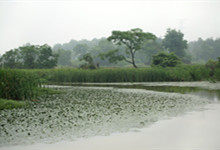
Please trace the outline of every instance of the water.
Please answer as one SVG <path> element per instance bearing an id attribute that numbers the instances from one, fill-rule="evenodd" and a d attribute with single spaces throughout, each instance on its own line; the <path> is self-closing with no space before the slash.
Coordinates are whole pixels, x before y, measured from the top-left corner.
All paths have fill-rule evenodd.
<path id="1" fill-rule="evenodd" d="M 196 134 L 192 142 L 199 144 L 197 139 L 202 137 L 204 140 L 209 138 L 213 139 L 214 143 L 206 142 L 206 145 L 210 150 L 212 146 L 218 147 L 215 142 L 219 137 L 214 134 L 220 129 L 218 115 L 220 111 L 219 102 L 219 86 L 209 84 L 209 88 L 202 86 L 191 86 L 189 90 L 184 90 L 184 86 L 178 90 L 182 92 L 177 92 L 178 87 L 174 84 L 165 85 L 161 88 L 158 82 L 156 87 L 152 87 L 151 83 L 148 85 L 140 86 L 136 89 L 129 87 L 118 87 L 114 86 L 108 87 L 60 87 L 60 90 L 64 90 L 65 94 L 41 97 L 38 102 L 32 104 L 33 108 L 28 108 L 0 111 L 0 149 L 61 149 L 62 147 L 66 149 L 127 149 L 137 147 L 140 149 L 157 147 L 162 148 L 190 148 L 191 144 L 187 144 L 194 131 L 202 131 L 207 129 L 207 137 Z M 165 137 L 172 141 L 178 137 L 182 144 L 177 142 L 168 142 Z M 156 142 L 158 137 L 163 137 L 164 142 Z M 206 117 L 202 117 L 201 113 L 207 113 Z M 134 136 L 137 136 L 138 141 L 134 142 Z M 186 136 L 184 131 L 190 133 Z M 201 123 L 206 126 L 198 126 Z M 163 93 L 161 89 L 166 89 Z M 141 131 L 139 132 L 130 132 L 132 131 Z M 211 126 L 215 123 L 215 127 Z M 124 140 L 124 144 L 120 144 Z"/>

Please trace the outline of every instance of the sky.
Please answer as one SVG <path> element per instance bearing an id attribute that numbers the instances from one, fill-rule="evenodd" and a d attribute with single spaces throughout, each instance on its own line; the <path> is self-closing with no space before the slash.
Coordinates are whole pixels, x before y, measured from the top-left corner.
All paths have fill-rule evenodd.
<path id="1" fill-rule="evenodd" d="M 71 0 L 0 0 L 0 54 L 2 54 L 6 51 L 23 45 L 26 43 L 41 45 L 46 43 L 52 46 L 57 43 L 65 43 L 73 39 L 77 40 L 86 39 L 90 40 L 94 38 L 109 37 L 113 30 L 120 30 L 125 31 L 134 28 L 141 28 L 145 32 L 150 32 L 154 34 L 158 37 L 164 37 L 167 29 L 168 28 L 180 30 L 185 34 L 184 38 L 189 41 L 197 40 L 200 37 L 204 39 L 212 37 L 212 38 L 216 38 L 220 37 L 220 0 L 137 0 Z"/>

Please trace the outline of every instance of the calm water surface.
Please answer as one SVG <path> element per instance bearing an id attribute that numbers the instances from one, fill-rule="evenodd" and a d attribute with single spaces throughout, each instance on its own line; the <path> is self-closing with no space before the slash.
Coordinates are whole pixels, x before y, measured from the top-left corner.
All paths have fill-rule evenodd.
<path id="1" fill-rule="evenodd" d="M 1 150 L 61 150 L 70 150 L 74 149 L 79 150 L 130 150 L 167 149 L 189 150 L 187 149 L 212 150 L 220 149 L 220 116 L 220 88 L 219 83 L 215 84 L 200 82 L 190 84 L 181 82 L 178 87 L 177 83 L 156 83 L 154 87 L 152 82 L 141 85 L 132 84 L 126 85 L 105 85 L 89 85 L 91 87 L 66 87 L 65 90 L 71 93 L 75 92 L 82 95 L 84 91 L 89 95 L 74 97 L 70 94 L 69 98 L 78 98 L 86 100 L 99 97 L 97 102 L 95 99 L 93 107 L 98 114 L 102 111 L 112 110 L 102 116 L 98 117 L 99 121 L 88 122 L 89 119 L 96 119 L 91 116 L 85 119 L 75 118 L 78 124 L 75 128 L 69 127 L 62 124 L 67 122 L 64 117 L 61 122 L 58 114 L 57 116 L 60 122 L 56 122 L 61 128 L 57 127 L 57 134 L 51 134 L 49 129 L 45 129 L 45 132 L 37 133 L 33 136 L 28 134 L 22 134 L 22 132 L 15 133 L 14 139 L 0 130 L 0 134 L 5 136 L 0 138 Z M 57 140 L 53 140 L 52 136 L 60 134 L 64 126 L 67 132 L 62 132 L 68 136 Z M 4 127 L 13 130 L 20 127 L 10 123 Z M 114 108 L 108 108 L 106 98 L 113 102 Z M 28 131 L 24 129 L 24 133 L 40 131 L 29 127 Z M 47 137 L 39 138 L 39 134 L 45 134 L 51 137 L 47 141 Z M 53 114 L 55 109 L 50 107 L 55 107 L 51 103 L 48 109 Z M 95 112 L 89 108 L 84 108 L 92 112 L 85 114 L 88 115 Z M 8 115 L 9 112 L 4 112 L 6 117 L 10 117 L 12 113 Z M 77 135 L 73 137 L 68 134 L 68 131 Z M 23 121 L 29 121 L 29 125 L 33 123 L 28 118 Z M 48 124 L 42 122 L 42 126 L 46 128 Z M 72 113 L 76 113 L 75 110 L 69 112 L 72 117 Z M 82 130 L 75 134 L 77 129 Z M 94 122 L 96 127 L 91 127 Z M 94 93 L 99 90 L 103 92 Z M 67 108 L 69 105 L 62 105 Z M 79 105 L 80 108 L 85 105 Z M 90 134 L 83 132 L 92 132 Z M 67 115 L 66 119 L 70 119 Z M 107 120 L 111 117 L 111 121 Z M 36 142 L 32 141 L 36 138 Z M 16 134 L 19 139 L 16 139 Z M 117 99 L 116 102 L 112 100 Z M 56 105 L 60 103 L 55 102 Z M 76 101 L 75 104 L 80 103 Z M 83 113 L 83 111 L 78 113 Z"/>

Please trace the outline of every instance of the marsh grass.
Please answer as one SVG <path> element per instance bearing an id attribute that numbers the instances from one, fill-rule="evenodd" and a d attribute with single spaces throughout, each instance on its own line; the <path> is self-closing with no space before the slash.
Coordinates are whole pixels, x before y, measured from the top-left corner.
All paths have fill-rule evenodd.
<path id="1" fill-rule="evenodd" d="M 33 73 L 29 71 L 24 70 L 0 69 L 0 98 L 6 99 L 21 100 L 25 100 L 34 98 L 37 94 L 37 89 L 40 85 L 40 82 L 37 76 Z"/>
<path id="2" fill-rule="evenodd" d="M 35 70 L 31 70 L 37 74 L 48 83 L 48 82 L 52 83 L 71 82 L 107 82 L 145 82 L 168 81 L 198 81 L 205 80 L 209 78 L 209 70 L 203 66 L 201 65 L 180 65 L 182 66 L 162 68 L 164 67 L 139 68 L 135 69 L 136 68 L 107 68 L 92 70 L 63 68 L 61 69 L 55 69 Z"/>

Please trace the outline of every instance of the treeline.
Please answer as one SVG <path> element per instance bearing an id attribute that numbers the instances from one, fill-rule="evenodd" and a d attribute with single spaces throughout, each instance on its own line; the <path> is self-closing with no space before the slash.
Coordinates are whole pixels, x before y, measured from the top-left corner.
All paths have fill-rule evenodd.
<path id="1" fill-rule="evenodd" d="M 139 51 L 136 52 L 135 57 L 137 64 L 142 67 L 147 65 L 151 65 L 153 61 L 153 56 L 161 52 L 172 52 L 180 58 L 183 63 L 190 64 L 204 64 L 210 59 L 216 60 L 220 55 L 220 39 L 213 39 L 211 38 L 204 40 L 200 38 L 196 41 L 188 42 L 183 39 L 184 34 L 179 31 L 169 29 L 163 39 L 158 37 L 154 40 L 149 41 L 144 41 Z M 105 38 L 99 39 L 94 39 L 90 41 L 86 40 L 76 41 L 72 40 L 68 43 L 54 45 L 53 49 L 55 53 L 59 54 L 58 62 L 58 66 L 69 66 L 78 67 L 82 62 L 78 60 L 87 53 L 90 53 L 93 59 L 95 64 L 100 64 L 98 65 L 108 67 L 115 66 L 129 66 L 125 61 L 112 61 L 108 59 L 104 59 L 104 60 L 100 58 L 100 54 L 105 54 L 110 51 L 118 50 L 118 53 L 114 55 L 122 54 L 126 55 L 124 51 L 125 48 L 123 44 L 121 45 L 116 45 L 110 41 Z"/>
<path id="2" fill-rule="evenodd" d="M 45 68 L 53 68 L 58 65 L 57 64 L 58 55 L 53 53 L 52 48 L 46 44 L 41 46 L 27 44 L 27 45 L 11 50 L 5 53 L 0 59 L 0 63 L 1 67 L 5 68 L 9 68 L 13 69 L 15 68 L 22 69 L 29 69 L 40 68 L 38 69 Z"/>
<path id="3" fill-rule="evenodd" d="M 100 67 L 145 67 L 149 65 L 159 65 L 163 67 L 167 66 L 172 67 L 182 63 L 189 64 L 198 64 L 196 63 L 205 64 L 210 59 L 216 60 L 220 55 L 220 39 L 210 39 L 202 40 L 201 38 L 196 41 L 190 42 L 188 43 L 184 38 L 184 34 L 180 31 L 173 29 L 168 29 L 164 37 L 165 38 L 158 38 L 153 34 L 148 32 L 144 32 L 140 29 L 132 29 L 128 31 L 113 31 L 111 36 L 107 38 L 95 39 L 90 41 L 86 40 L 79 40 L 81 41 L 72 40 L 68 43 L 60 44 L 55 44 L 52 48 L 47 45 L 37 46 L 39 45 L 25 45 L 16 49 L 11 50 L 0 56 L 0 65 L 4 68 L 25 68 L 29 69 L 38 68 L 71 67 L 79 68 L 77 67 L 94 69 Z"/>
<path id="4" fill-rule="evenodd" d="M 204 40 L 200 38 L 197 41 L 189 42 L 189 45 L 187 50 L 189 51 L 192 57 L 192 62 L 199 63 L 205 63 L 209 60 L 211 59 L 216 60 L 220 55 L 220 39 L 215 39 L 211 38 Z"/>

